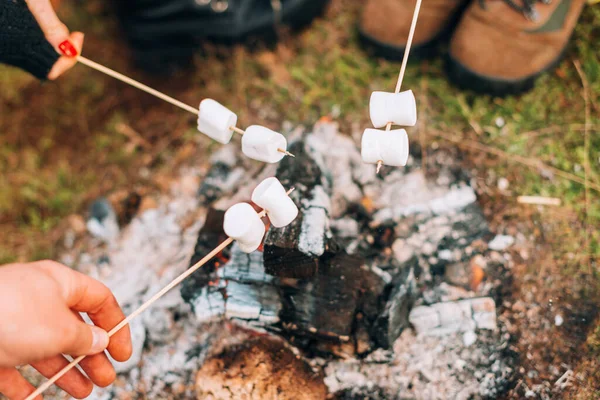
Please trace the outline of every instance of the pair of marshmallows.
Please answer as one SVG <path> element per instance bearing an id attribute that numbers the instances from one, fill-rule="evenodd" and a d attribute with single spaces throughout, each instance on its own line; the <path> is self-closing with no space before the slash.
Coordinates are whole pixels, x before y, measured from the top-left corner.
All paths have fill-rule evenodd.
<path id="1" fill-rule="evenodd" d="M 244 154 L 250 158 L 267 163 L 278 163 L 285 155 L 282 151 L 287 150 L 287 139 L 281 134 L 261 126 L 254 125 L 247 128 L 242 139 L 242 150 Z M 200 104 L 198 118 L 198 130 L 215 140 L 223 144 L 229 143 L 233 135 L 238 119 L 237 115 L 227 108 L 216 101 L 211 99 L 205 99 Z"/>
<path id="2" fill-rule="evenodd" d="M 224 230 L 227 235 L 237 241 L 240 248 L 243 252 L 250 253 L 258 249 L 263 239 L 265 233 L 266 227 L 259 215 L 250 204 L 244 203 L 239 203 L 229 208 L 224 217 Z M 295 204 L 288 195 L 285 189 L 277 178 L 268 178 L 259 185 L 254 191 L 251 198 L 254 203 L 265 210 L 273 226 L 280 228 L 287 226 L 298 216 L 299 211 Z"/>
<path id="3" fill-rule="evenodd" d="M 368 128 L 364 131 L 361 146 L 362 159 L 366 163 L 375 164 L 379 162 L 391 166 L 405 166 L 408 160 L 409 148 L 408 135 L 404 129 L 397 129 L 388 131 Z M 376 91 L 372 93 L 370 100 L 370 117 L 374 128 L 383 128 L 389 123 L 402 126 L 414 126 L 417 121 L 416 101 L 412 90 L 399 93 L 392 93 Z"/>

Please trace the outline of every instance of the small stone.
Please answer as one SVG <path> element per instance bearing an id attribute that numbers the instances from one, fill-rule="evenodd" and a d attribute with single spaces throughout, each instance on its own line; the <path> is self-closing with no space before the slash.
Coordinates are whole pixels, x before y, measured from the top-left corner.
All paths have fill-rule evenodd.
<path id="1" fill-rule="evenodd" d="M 90 219 L 96 219 L 102 223 L 106 218 L 110 218 L 111 216 L 115 215 L 115 211 L 109 201 L 105 198 L 99 198 L 92 203 L 89 209 Z"/>
<path id="2" fill-rule="evenodd" d="M 447 249 L 443 249 L 438 252 L 438 257 L 440 260 L 447 261 L 453 261 L 454 259 L 454 255 L 452 251 Z"/>
<path id="3" fill-rule="evenodd" d="M 458 286 L 464 287 L 468 287 L 470 283 L 470 274 L 468 270 L 468 266 L 463 263 L 455 263 L 446 266 L 445 274 L 444 276 L 447 281 L 452 284 Z"/>
<path id="4" fill-rule="evenodd" d="M 554 319 L 555 325 L 555 326 L 559 327 L 563 325 L 564 321 L 563 317 L 559 314 L 557 314 Z"/>
<path id="5" fill-rule="evenodd" d="M 411 246 L 407 244 L 406 240 L 398 239 L 393 243 L 392 248 L 393 252 L 396 258 L 400 263 L 404 263 L 410 260 L 414 256 L 414 252 Z"/>
<path id="6" fill-rule="evenodd" d="M 509 187 L 510 185 L 509 180 L 503 177 L 499 179 L 497 185 L 498 189 L 502 191 L 506 191 Z"/>
<path id="7" fill-rule="evenodd" d="M 437 311 L 430 307 L 423 306 L 419 306 L 412 309 L 409 315 L 409 322 L 414 326 L 416 333 L 424 333 L 431 329 L 440 326 L 440 319 Z"/>
<path id="8" fill-rule="evenodd" d="M 502 251 L 513 245 L 515 240 L 513 236 L 503 235 L 497 235 L 495 238 L 490 241 L 488 245 L 489 249 L 497 251 Z"/>
<path id="9" fill-rule="evenodd" d="M 474 344 L 477 340 L 477 336 L 475 332 L 473 331 L 468 331 L 463 334 L 463 341 L 464 345 L 468 347 Z"/>
<path id="10" fill-rule="evenodd" d="M 86 224 L 87 230 L 95 237 L 105 242 L 109 242 L 117 237 L 119 233 L 119 228 L 116 214 L 111 204 L 104 198 L 100 198 L 93 202 L 89 210 L 90 218 Z"/>

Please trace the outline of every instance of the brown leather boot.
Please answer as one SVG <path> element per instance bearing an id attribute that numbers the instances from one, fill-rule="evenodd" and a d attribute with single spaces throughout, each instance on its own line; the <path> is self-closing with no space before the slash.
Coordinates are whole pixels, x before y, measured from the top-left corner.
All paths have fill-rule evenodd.
<path id="1" fill-rule="evenodd" d="M 363 12 L 359 28 L 360 39 L 366 46 L 374 51 L 375 55 L 392 60 L 400 60 L 403 56 L 414 11 L 416 0 L 368 0 Z M 467 4 L 469 0 L 424 0 L 422 4 L 411 51 L 411 57 L 423 58 L 435 55 L 437 45 L 442 39 L 447 38 L 458 21 L 460 14 Z"/>
<path id="2" fill-rule="evenodd" d="M 461 87 L 497 96 L 521 93 L 532 88 L 537 77 L 557 65 L 562 57 L 583 8 L 586 0 L 547 0 L 543 3 L 538 0 L 475 0 L 465 12 L 451 40 L 447 70 L 452 81 Z"/>

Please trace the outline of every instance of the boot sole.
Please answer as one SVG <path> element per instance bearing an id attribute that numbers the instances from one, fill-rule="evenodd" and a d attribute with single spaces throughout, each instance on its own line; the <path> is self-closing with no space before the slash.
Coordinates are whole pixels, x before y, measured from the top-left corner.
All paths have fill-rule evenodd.
<path id="1" fill-rule="evenodd" d="M 565 56 L 568 46 L 564 46 L 557 58 L 540 71 L 528 76 L 518 79 L 511 80 L 491 77 L 476 73 L 448 54 L 446 58 L 445 69 L 450 80 L 453 84 L 462 89 L 470 90 L 477 93 L 490 95 L 494 97 L 505 97 L 513 95 L 518 95 L 533 89 L 536 80 L 542 75 L 555 69 L 560 63 Z"/>
<path id="2" fill-rule="evenodd" d="M 402 61 L 406 47 L 399 47 L 388 43 L 382 42 L 376 39 L 363 31 L 359 27 L 359 39 L 362 46 L 371 54 L 376 57 L 385 59 L 391 61 Z M 437 55 L 437 49 L 443 38 L 443 34 L 439 34 L 431 40 L 418 45 L 413 45 L 411 49 L 411 56 L 418 60 L 431 59 Z"/>

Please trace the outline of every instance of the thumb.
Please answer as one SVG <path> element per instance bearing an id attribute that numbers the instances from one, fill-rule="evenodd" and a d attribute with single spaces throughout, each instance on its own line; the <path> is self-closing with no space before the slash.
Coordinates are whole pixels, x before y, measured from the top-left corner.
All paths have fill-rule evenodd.
<path id="1" fill-rule="evenodd" d="M 45 36 L 49 43 L 58 49 L 58 45 L 69 38 L 69 29 L 59 19 L 54 10 L 54 9 L 49 0 L 28 0 L 27 3 L 30 10 L 43 31 Z"/>
<path id="2" fill-rule="evenodd" d="M 74 321 L 70 323 L 70 328 L 68 328 L 61 346 L 60 352 L 66 354 L 73 356 L 87 355 L 91 355 L 100 353 L 106 349 L 109 343 L 109 337 L 106 331 L 96 326 L 87 324 L 73 317 Z"/>

